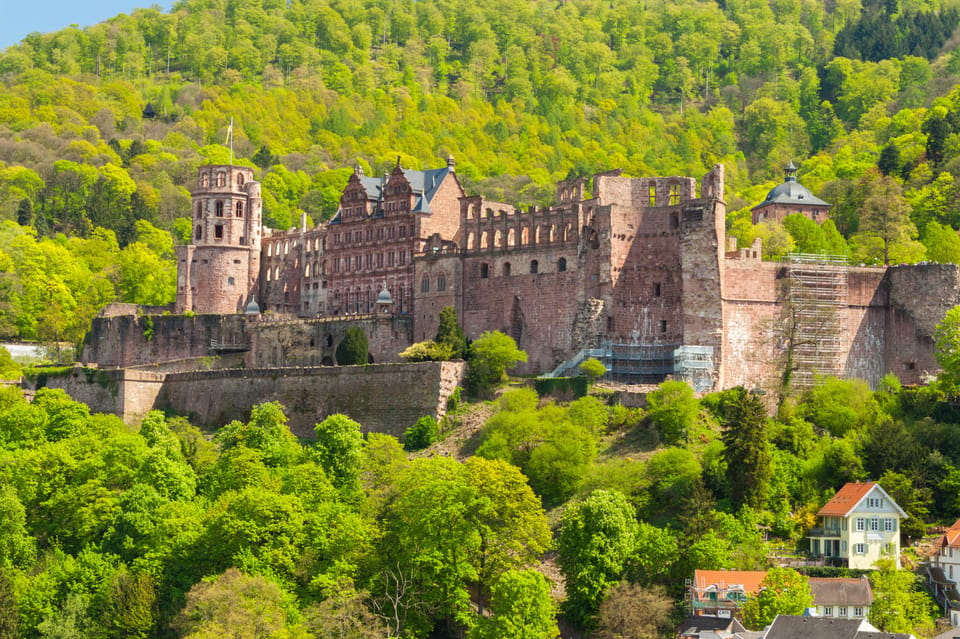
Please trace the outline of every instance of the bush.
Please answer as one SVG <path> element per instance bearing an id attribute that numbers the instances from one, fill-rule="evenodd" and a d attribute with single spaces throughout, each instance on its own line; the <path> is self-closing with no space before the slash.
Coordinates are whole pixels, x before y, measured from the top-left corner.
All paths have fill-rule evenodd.
<path id="1" fill-rule="evenodd" d="M 545 397 L 550 396 L 562 401 L 571 401 L 585 396 L 588 391 L 588 380 L 586 376 L 574 377 L 538 378 L 534 381 L 534 387 L 539 396 Z"/>
<path id="2" fill-rule="evenodd" d="M 414 362 L 439 361 L 445 361 L 453 359 L 453 348 L 449 345 L 430 340 L 415 343 L 403 351 L 399 353 L 399 357 L 405 361 Z"/>
<path id="3" fill-rule="evenodd" d="M 494 388 L 506 380 L 506 369 L 527 361 L 527 354 L 518 348 L 515 341 L 507 335 L 499 331 L 488 331 L 481 334 L 479 338 L 471 345 L 467 381 L 471 392 L 475 394 L 487 394 Z"/>
<path id="4" fill-rule="evenodd" d="M 607 371 L 605 365 L 596 358 L 589 358 L 580 364 L 579 367 L 580 371 L 592 382 L 599 380 Z"/>
<path id="5" fill-rule="evenodd" d="M 423 416 L 415 424 L 405 430 L 403 437 L 404 448 L 409 451 L 421 450 L 428 447 L 439 438 L 439 427 L 437 422 L 432 416 Z"/>

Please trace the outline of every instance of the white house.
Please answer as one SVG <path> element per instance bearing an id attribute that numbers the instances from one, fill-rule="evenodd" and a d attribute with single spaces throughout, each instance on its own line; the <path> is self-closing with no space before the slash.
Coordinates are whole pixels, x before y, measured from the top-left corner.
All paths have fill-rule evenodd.
<path id="1" fill-rule="evenodd" d="M 947 612 L 953 626 L 960 626 L 960 594 L 957 587 L 960 580 L 960 520 L 956 521 L 934 544 L 933 551 L 927 569 L 930 585 L 935 597 Z"/>
<path id="2" fill-rule="evenodd" d="M 900 534 L 900 521 L 909 515 L 875 482 L 845 484 L 818 512 L 822 526 L 811 530 L 809 534 L 811 555 L 824 558 L 853 569 L 872 569 L 877 559 L 892 558 L 899 568 Z"/>
<path id="3" fill-rule="evenodd" d="M 873 595 L 870 583 L 866 577 L 854 578 L 820 578 L 810 577 L 809 583 L 814 600 L 813 605 L 817 616 L 844 619 L 864 619 L 869 615 L 870 607 L 873 602 Z"/>

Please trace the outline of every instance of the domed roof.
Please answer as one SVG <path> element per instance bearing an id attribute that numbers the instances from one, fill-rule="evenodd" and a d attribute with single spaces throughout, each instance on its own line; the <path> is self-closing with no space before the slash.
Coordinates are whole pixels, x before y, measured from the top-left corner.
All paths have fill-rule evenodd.
<path id="1" fill-rule="evenodd" d="M 251 296 L 251 301 L 245 306 L 244 313 L 247 315 L 256 315 L 260 313 L 260 307 L 256 302 L 254 296 Z"/>
<path id="2" fill-rule="evenodd" d="M 830 206 L 828 203 L 816 197 L 805 187 L 796 180 L 796 168 L 792 162 L 785 169 L 785 181 L 770 190 L 764 201 L 753 208 L 759 208 L 771 204 L 800 204 L 818 206 Z"/>
<path id="3" fill-rule="evenodd" d="M 379 293 L 376 299 L 376 304 L 380 305 L 383 304 L 392 305 L 393 303 L 392 297 L 386 286 L 385 281 L 382 289 Z"/>

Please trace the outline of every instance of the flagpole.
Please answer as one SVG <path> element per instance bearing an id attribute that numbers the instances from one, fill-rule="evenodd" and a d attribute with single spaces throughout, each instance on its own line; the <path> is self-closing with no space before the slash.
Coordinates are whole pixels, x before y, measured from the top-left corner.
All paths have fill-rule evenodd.
<path id="1" fill-rule="evenodd" d="M 233 163 L 233 118 L 231 115 L 230 124 L 228 130 L 229 143 L 230 153 L 230 165 L 234 164 Z"/>

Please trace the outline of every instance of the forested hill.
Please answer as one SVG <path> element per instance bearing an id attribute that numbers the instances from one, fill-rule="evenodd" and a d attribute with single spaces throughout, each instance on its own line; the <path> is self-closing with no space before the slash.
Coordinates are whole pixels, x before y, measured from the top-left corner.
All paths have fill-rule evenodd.
<path id="1" fill-rule="evenodd" d="M 960 56 L 955 49 L 960 0 L 914 1 L 725 0 L 721 2 L 456 0 L 183 0 L 168 13 L 141 9 L 88 28 L 29 35 L 0 54 L 0 217 L 34 227 L 41 238 L 63 233 L 77 240 L 65 248 L 73 253 L 101 227 L 117 235 L 111 254 L 153 232 L 145 223 L 170 231 L 188 204 L 187 185 L 201 162 L 229 160 L 223 143 L 232 117 L 237 161 L 261 167 L 267 223 L 289 228 L 305 210 L 315 222 L 330 216 L 351 167 L 358 164 L 369 174 L 380 174 L 397 160 L 413 168 L 436 166 L 452 154 L 468 190 L 520 205 L 549 202 L 556 179 L 620 167 L 630 175 L 701 175 L 717 161 L 727 165 L 730 211 L 757 203 L 791 158 L 800 164 L 802 182 L 836 206 L 838 226 L 855 260 L 876 257 L 876 241 L 857 237 L 862 212 L 872 200 L 895 201 L 911 225 L 895 239 L 898 262 L 933 256 L 916 238 L 931 220 L 949 228 L 960 224 L 954 175 L 960 175 Z M 756 229 L 734 214 L 730 220 L 742 242 L 763 234 L 772 254 L 806 242 L 779 229 Z M 172 292 L 172 275 L 154 290 L 135 293 L 115 279 L 100 297 L 158 301 Z M 8 244 L 22 232 L 8 225 L 0 245 L 0 272 L 23 274 L 22 258 Z M 0 332 L 36 336 L 16 312 L 2 307 Z M 157 117 L 142 117 L 148 103 Z"/>

